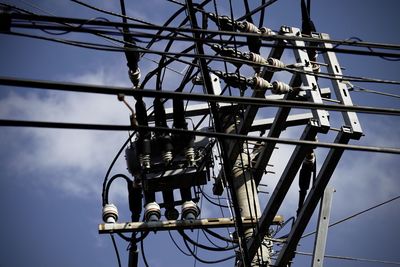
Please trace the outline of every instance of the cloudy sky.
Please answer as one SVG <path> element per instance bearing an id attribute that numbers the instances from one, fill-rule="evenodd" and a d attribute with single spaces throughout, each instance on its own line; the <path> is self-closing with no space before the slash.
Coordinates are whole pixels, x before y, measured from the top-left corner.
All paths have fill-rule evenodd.
<path id="1" fill-rule="evenodd" d="M 101 221 L 101 190 L 102 180 L 113 157 L 128 136 L 127 132 L 112 132 L 19 128 L 0 129 L 0 201 L 2 208 L 0 224 L 0 266 L 118 266 L 109 236 L 97 234 L 97 226 Z M 118 86 L 130 86 L 124 55 L 119 53 L 108 53 L 2 34 L 0 38 L 0 75 L 4 76 Z M 128 124 L 129 112 L 115 97 L 74 93 L 49 92 L 0 86 L 0 119 L 15 119 L 112 124 Z M 399 195 L 399 156 L 362 152 L 345 152 L 331 181 L 336 190 L 333 201 L 331 220 L 334 221 Z M 399 44 L 400 37 L 397 33 L 400 3 L 396 0 L 340 0 L 336 1 L 312 1 L 312 17 L 318 31 L 329 33 L 333 39 L 360 38 L 366 41 Z M 400 261 L 398 250 L 400 243 L 400 219 L 398 202 L 394 202 L 330 229 L 326 254 L 393 261 Z M 400 147 L 400 121 L 397 117 L 363 114 L 359 116 L 365 135 L 357 144 L 376 146 Z M 166 232 L 149 235 L 145 242 L 146 256 L 151 267 L 204 265 L 180 253 L 174 246 Z M 400 75 L 398 63 L 370 57 L 339 55 L 339 60 L 347 75 L 399 80 Z M 45 12 L 59 16 L 85 18 L 108 17 L 66 0 L 55 1 L 45 0 L 2 1 L 41 14 Z M 160 0 L 127 1 L 127 11 L 130 16 L 161 24 L 179 7 L 175 4 Z M 279 0 L 267 10 L 264 22 L 267 27 L 278 30 L 281 25 L 301 27 L 300 1 Z M 281 146 L 271 160 L 275 173 L 264 177 L 263 182 L 271 193 L 293 148 L 289 146 Z M 353 103 L 361 105 L 399 108 L 398 99 L 352 91 Z M 117 183 L 111 190 L 111 200 L 118 205 L 123 221 L 129 220 L 124 183 Z M 287 219 L 295 214 L 298 190 L 296 180 L 280 211 Z M 386 266 L 377 264 L 327 259 L 326 266 Z M 86 1 L 109 11 L 119 12 L 119 0 Z M 358 85 L 395 94 L 398 87 L 367 83 Z M 59 37 L 100 42 L 104 40 L 89 35 L 72 34 Z M 219 212 L 204 202 L 202 217 L 221 216 Z M 313 237 L 302 240 L 298 251 L 312 252 Z M 199 251 L 199 256 L 209 261 L 230 255 Z M 156 66 L 152 61 L 142 58 L 141 67 L 143 75 Z M 296 256 L 293 266 L 306 266 L 310 264 L 310 257 Z M 127 265 L 126 243 L 118 240 L 123 265 Z M 113 173 L 127 173 L 123 157 L 117 162 Z M 220 12 L 229 15 L 228 1 L 216 1 Z M 174 85 L 180 76 L 167 72 L 172 78 L 166 79 L 165 86 Z M 289 129 L 284 136 L 298 138 L 301 129 Z M 242 5 L 236 4 L 234 12 L 238 17 L 244 14 Z M 339 116 L 332 112 L 333 124 L 340 128 Z M 318 159 L 322 159 L 327 150 L 317 149 Z M 263 193 L 260 197 L 263 206 L 269 197 Z M 316 229 L 314 219 L 305 232 Z M 320 137 L 324 141 L 332 141 L 334 135 Z M 254 9 L 261 1 L 251 0 L 250 4 Z M 177 64 L 175 68 L 181 72 L 185 66 Z M 233 262 L 229 261 L 220 266 L 233 266 Z M 292 56 L 287 54 L 285 60 L 293 60 Z M 180 236 L 174 235 L 181 246 Z M 201 234 L 201 240 L 207 242 Z"/>

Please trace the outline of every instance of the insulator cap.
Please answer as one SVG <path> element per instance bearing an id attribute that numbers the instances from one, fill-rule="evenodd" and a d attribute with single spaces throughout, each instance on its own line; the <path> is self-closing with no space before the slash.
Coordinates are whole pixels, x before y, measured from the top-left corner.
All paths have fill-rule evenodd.
<path id="1" fill-rule="evenodd" d="M 274 81 L 272 84 L 272 93 L 275 94 L 285 94 L 292 91 L 293 90 L 291 86 L 285 83 L 278 81 Z"/>
<path id="2" fill-rule="evenodd" d="M 102 212 L 102 217 L 104 222 L 109 223 L 116 223 L 116 222 L 118 219 L 118 212 L 117 207 L 113 204 L 107 204 L 103 207 Z"/>
<path id="3" fill-rule="evenodd" d="M 159 220 L 161 216 L 161 212 L 160 207 L 156 202 L 150 202 L 145 206 L 145 210 L 144 215 L 146 221 L 157 221 Z"/>
<path id="4" fill-rule="evenodd" d="M 182 205 L 182 219 L 185 220 L 192 220 L 196 219 L 199 215 L 200 214 L 200 210 L 196 204 L 192 201 L 191 200 L 189 201 L 185 201 Z"/>
<path id="5" fill-rule="evenodd" d="M 286 67 L 286 66 L 283 62 L 277 59 L 271 57 L 267 59 L 267 62 L 270 67 L 268 70 L 274 72 L 279 71 L 283 70 L 281 69 Z"/>

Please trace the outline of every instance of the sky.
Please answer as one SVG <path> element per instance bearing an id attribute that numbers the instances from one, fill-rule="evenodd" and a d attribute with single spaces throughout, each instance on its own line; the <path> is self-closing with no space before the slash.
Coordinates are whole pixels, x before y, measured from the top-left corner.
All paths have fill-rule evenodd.
<path id="1" fill-rule="evenodd" d="M 98 235 L 97 226 L 101 221 L 101 188 L 103 178 L 113 157 L 129 134 L 125 132 L 110 132 L 2 127 L 0 131 L 0 201 L 2 208 L 0 224 L 0 266 L 100 266 L 118 266 L 109 235 Z M 130 86 L 124 54 L 102 52 L 2 34 L 0 38 L 0 76 L 4 76 L 116 86 Z M 0 86 L 0 119 L 12 119 L 113 124 L 129 124 L 129 110 L 113 96 L 53 92 Z M 331 218 L 332 222 L 399 195 L 400 182 L 398 176 L 400 169 L 398 155 L 346 151 L 329 183 L 336 189 L 333 199 Z M 337 1 L 312 1 L 311 15 L 318 31 L 330 34 L 331 38 L 341 40 L 356 36 L 365 41 L 399 44 L 400 38 L 398 34 L 400 1 L 394 0 L 374 1 L 370 0 L 341 0 Z M 399 202 L 393 202 L 329 229 L 326 254 L 399 262 L 400 230 Z M 375 146 L 400 147 L 400 122 L 399 117 L 361 114 L 359 116 L 365 136 L 352 144 Z M 171 241 L 167 233 L 159 232 L 150 234 L 144 243 L 149 266 L 206 266 L 180 253 Z M 400 74 L 398 63 L 376 58 L 339 54 L 338 58 L 345 74 L 391 80 L 399 80 Z M 41 14 L 45 11 L 57 16 L 85 18 L 104 17 L 114 20 L 118 19 L 93 11 L 66 0 L 55 1 L 45 0 L 1 1 Z M 179 7 L 175 4 L 158 0 L 126 1 L 128 15 L 161 25 Z M 281 25 L 301 27 L 300 1 L 280 0 L 266 10 L 264 25 L 277 31 Z M 294 147 L 281 145 L 271 160 L 275 174 L 266 175 L 263 180 L 271 193 Z M 352 101 L 358 105 L 399 108 L 398 99 L 359 92 L 351 92 Z M 124 182 L 116 182 L 110 193 L 110 199 L 119 207 L 122 222 L 130 218 Z M 286 218 L 293 216 L 297 207 L 298 188 L 296 180 L 279 212 Z M 391 266 L 372 263 L 326 259 L 325 266 Z M 399 86 L 368 83 L 359 83 L 362 87 L 396 94 Z M 119 12 L 119 1 L 86 1 L 109 11 Z M 157 66 L 151 60 L 159 57 L 149 55 L 141 60 L 142 77 Z M 67 34 L 58 37 L 100 42 L 105 42 L 97 37 L 84 34 Z M 220 216 L 219 211 L 204 201 L 202 208 L 202 218 Z M 297 251 L 312 252 L 313 237 L 302 239 Z M 199 251 L 199 256 L 209 260 L 221 258 L 231 254 Z M 117 239 L 123 266 L 127 266 L 126 242 Z M 173 87 L 181 76 L 169 72 L 164 84 L 165 88 Z M 310 266 L 310 257 L 297 255 L 292 266 Z M 127 173 L 123 156 L 117 162 L 112 173 Z M 284 131 L 284 137 L 297 138 L 302 130 L 298 127 Z M 229 14 L 228 1 L 216 1 L 220 13 Z M 235 0 L 234 13 L 238 17 L 244 14 L 243 5 Z M 317 149 L 317 163 L 320 167 L 327 149 Z M 340 128 L 340 115 L 332 112 L 332 124 Z M 305 232 L 313 231 L 316 226 L 316 213 L 313 218 Z M 334 135 L 320 136 L 320 141 L 333 141 Z M 261 208 L 268 200 L 268 195 L 260 194 Z M 183 63 L 170 66 L 180 71 L 184 70 Z M 249 1 L 253 9 L 262 1 Z M 294 59 L 288 52 L 283 58 L 288 61 Z M 229 261 L 218 266 L 233 266 L 233 262 Z M 174 232 L 177 242 L 183 247 L 180 237 Z M 286 74 L 278 74 L 277 78 L 288 79 Z M 207 242 L 200 233 L 200 241 Z M 195 239 L 197 232 L 189 233 Z M 264 111 L 260 116 L 272 114 Z M 44 33 L 27 31 L 39 35 Z M 178 44 L 174 49 L 182 49 Z M 141 258 L 139 266 L 144 266 Z M 261 53 L 267 57 L 267 51 Z"/>

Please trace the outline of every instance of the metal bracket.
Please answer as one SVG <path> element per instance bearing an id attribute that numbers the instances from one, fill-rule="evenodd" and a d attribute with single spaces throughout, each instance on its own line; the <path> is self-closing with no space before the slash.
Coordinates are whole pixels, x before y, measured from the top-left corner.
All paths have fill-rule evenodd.
<path id="1" fill-rule="evenodd" d="M 232 218 L 206 218 L 208 219 L 185 220 L 169 220 L 163 221 L 141 222 L 112 223 L 99 224 L 98 230 L 100 234 L 117 233 L 139 232 L 146 231 L 162 231 L 177 230 L 207 228 L 218 228 L 235 227 L 236 223 L 236 220 Z M 244 227 L 251 227 L 256 225 L 257 220 L 250 218 L 241 218 Z M 281 225 L 283 222 L 283 216 L 276 216 L 274 219 L 274 225 Z"/>

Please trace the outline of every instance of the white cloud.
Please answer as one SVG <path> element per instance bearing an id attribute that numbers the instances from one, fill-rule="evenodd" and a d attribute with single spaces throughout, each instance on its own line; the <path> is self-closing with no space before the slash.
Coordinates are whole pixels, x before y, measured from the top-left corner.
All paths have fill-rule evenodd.
<path id="1" fill-rule="evenodd" d="M 124 132 L 109 132 L 74 130 L 63 130 L 28 128 L 8 129 L 2 133 L 3 138 L 2 147 L 13 147 L 9 164 L 5 167 L 27 174 L 43 174 L 42 182 L 60 187 L 63 191 L 76 195 L 87 195 L 93 193 L 98 194 L 102 178 L 115 154 L 126 138 L 128 134 Z M 89 123 L 112 124 L 129 124 L 129 110 L 113 96 L 53 92 L 47 93 L 13 91 L 0 99 L 0 117 L 12 119 Z M 101 69 L 96 72 L 83 74 L 79 77 L 69 77 L 73 81 L 95 84 L 103 84 L 118 83 L 113 73 Z M 126 171 L 120 167 L 118 171 Z M 23 169 L 18 167 L 23 165 Z"/>

